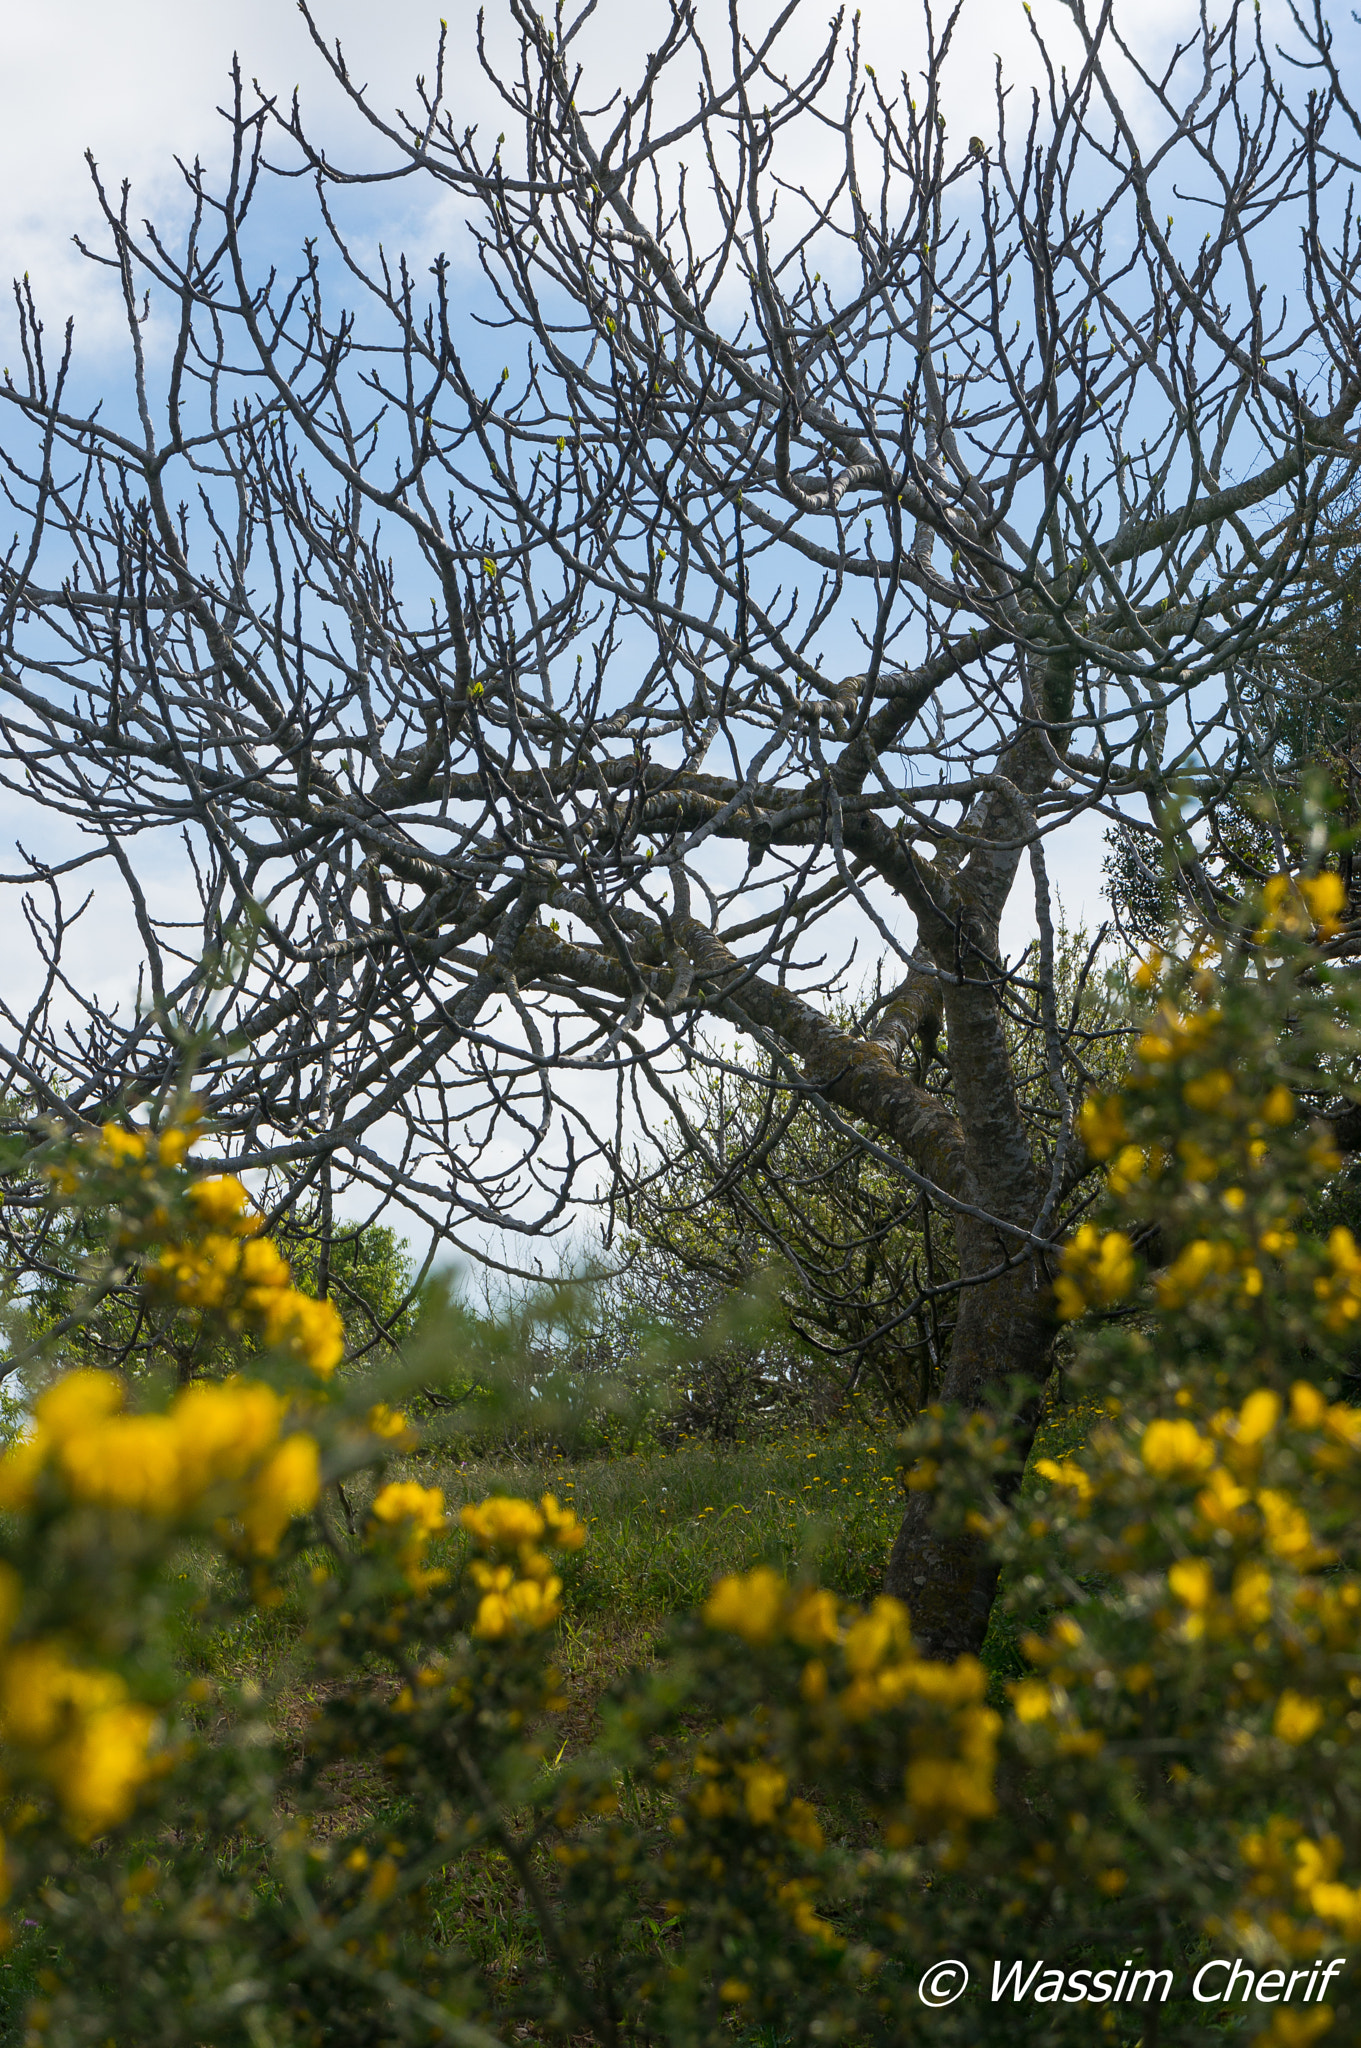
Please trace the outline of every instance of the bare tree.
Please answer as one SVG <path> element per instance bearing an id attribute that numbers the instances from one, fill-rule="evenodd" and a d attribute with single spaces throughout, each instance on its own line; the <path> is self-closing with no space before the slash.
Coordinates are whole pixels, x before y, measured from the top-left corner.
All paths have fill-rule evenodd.
<path id="1" fill-rule="evenodd" d="M 1238 676 L 1332 588 L 1327 516 L 1356 478 L 1358 246 L 1349 180 L 1358 137 L 1320 17 L 1297 16 L 1283 67 L 1252 10 L 1230 4 L 1150 68 L 1106 7 L 1071 0 L 1068 69 L 1034 37 L 1039 91 L 1023 103 L 999 73 L 987 133 L 959 143 L 946 122 L 958 10 L 939 28 L 925 11 L 913 73 L 890 86 L 840 18 L 807 66 L 786 61 L 795 7 L 749 38 L 736 13 L 707 37 L 688 3 L 659 9 L 659 41 L 633 88 L 611 96 L 576 65 L 583 25 L 505 0 L 518 55 L 476 54 L 506 113 L 495 143 L 464 125 L 445 41 L 409 115 L 381 116 L 314 24 L 315 47 L 373 137 L 360 169 L 334 162 L 291 106 L 234 81 L 226 181 L 187 165 L 188 228 L 163 236 L 100 182 L 110 273 L 126 304 L 131 380 L 95 407 L 22 286 L 3 475 L 20 528 L 0 585 L 3 743 L 9 783 L 82 836 L 76 853 L 16 875 L 47 971 L 38 1001 L 8 1010 L 4 1086 L 33 1111 L 84 1121 L 164 1090 L 187 1037 L 231 1157 L 285 1174 L 292 1197 L 399 1199 L 456 1242 L 472 1223 L 532 1234 L 554 1226 L 704 1043 L 701 1020 L 734 1031 L 733 1067 L 773 1073 L 951 1219 L 962 1281 L 943 1395 L 974 1407 L 1014 1373 L 1039 1388 L 1051 1366 L 1048 1260 L 1062 1203 L 1087 1168 L 1072 1122 L 1084 1070 L 1056 1002 L 1045 844 L 1083 813 L 1165 819 L 1174 785 L 1187 822 L 1260 764 Z M 980 1640 L 994 1581 L 971 1547 L 942 1542 L 917 1496 L 888 1568 L 925 1644 L 946 1653 Z M 62 953 L 88 870 L 96 916 L 109 881 L 127 892 L 144 953 L 144 999 L 130 1016 L 71 984 Z M 390 186 L 469 217 L 461 248 L 481 269 L 388 255 L 366 226 Z M 1008 1004 L 1041 1033 L 1059 1116 L 1038 1149 L 1021 1108 L 1004 1020 Z M 198 908 L 157 917 L 140 853 L 179 833 Z M 881 954 L 886 996 L 848 1028 L 835 995 L 854 939 Z M 1040 944 L 1022 971 L 1000 957 L 1001 914 L 1024 867 L 1033 883 Z M 312 209 L 301 267 L 281 274 L 268 253 L 300 202 Z M 942 1038 L 949 1087 L 931 1086 L 919 1053 Z"/>

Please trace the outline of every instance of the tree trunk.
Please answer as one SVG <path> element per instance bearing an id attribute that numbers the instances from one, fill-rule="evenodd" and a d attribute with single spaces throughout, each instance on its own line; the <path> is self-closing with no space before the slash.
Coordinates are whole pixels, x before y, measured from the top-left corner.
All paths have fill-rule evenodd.
<path id="1" fill-rule="evenodd" d="M 1014 1373 L 1031 1380 L 1035 1393 L 1018 1414 L 1013 1439 L 1017 1455 L 1015 1482 L 1031 1445 L 1040 1410 L 1039 1396 L 1051 1368 L 1053 1339 L 1048 1280 L 1032 1260 L 963 1292 L 941 1399 L 968 1409 L 983 1409 Z M 911 1495 L 886 1568 L 885 1590 L 908 1605 L 915 1642 L 925 1655 L 948 1661 L 966 1652 L 978 1653 L 986 1635 L 999 1572 L 984 1543 L 972 1536 L 938 1534 L 933 1525 L 933 1498 L 928 1490 Z M 973 1244 L 967 1270 L 981 1271 Z"/>

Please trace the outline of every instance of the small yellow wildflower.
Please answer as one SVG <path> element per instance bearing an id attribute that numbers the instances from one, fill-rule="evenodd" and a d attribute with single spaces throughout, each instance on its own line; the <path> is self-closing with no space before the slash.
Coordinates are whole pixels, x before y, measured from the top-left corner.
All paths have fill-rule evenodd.
<path id="1" fill-rule="evenodd" d="M 382 1488 L 372 1502 L 371 1513 L 378 1522 L 391 1525 L 409 1521 L 416 1530 L 428 1536 L 440 1532 L 447 1526 L 445 1518 L 445 1498 L 442 1489 L 424 1487 L 413 1481 L 392 1481 Z M 470 1510 L 465 1509 L 462 1514 L 466 1525 Z"/>
<path id="2" fill-rule="evenodd" d="M 1272 1126 L 1283 1126 L 1292 1122 L 1296 1109 L 1295 1099 L 1290 1089 L 1283 1084 L 1277 1083 L 1269 1091 L 1262 1105 L 1261 1114 L 1263 1121 Z"/>
<path id="3" fill-rule="evenodd" d="M 98 1154 L 102 1162 L 118 1166 L 145 1158 L 147 1150 L 146 1136 L 140 1132 L 126 1130 L 111 1121 L 102 1125 Z"/>
<path id="4" fill-rule="evenodd" d="M 522 1545 L 539 1543 L 545 1532 L 544 1514 L 529 1501 L 509 1496 L 492 1496 L 480 1503 L 467 1505 L 460 1512 L 460 1523 L 476 1543 L 486 1548 L 515 1549 Z"/>
<path id="5" fill-rule="evenodd" d="M 1202 1113 L 1213 1113 L 1219 1111 L 1234 1093 L 1234 1081 L 1226 1069 L 1218 1068 L 1184 1083 L 1181 1095 L 1188 1106 Z"/>
<path id="6" fill-rule="evenodd" d="M 907 1609 L 891 1596 L 879 1596 L 868 1611 L 857 1617 L 847 1630 L 843 1650 L 847 1668 L 858 1677 L 872 1673 L 891 1658 L 901 1659 L 911 1654 L 911 1637 Z"/>
<path id="7" fill-rule="evenodd" d="M 314 1507 L 320 1490 L 320 1462 L 318 1445 L 313 1437 L 300 1431 L 287 1436 L 254 1479 L 241 1512 L 241 1520 L 252 1549 L 260 1556 L 273 1555 L 290 1520 Z"/>
<path id="8" fill-rule="evenodd" d="M 1340 874 L 1329 871 L 1310 877 L 1302 877 L 1298 885 L 1321 938 L 1333 937 L 1340 928 L 1341 914 L 1347 907 L 1347 894 L 1345 882 Z"/>
<path id="9" fill-rule="evenodd" d="M 836 1642 L 839 1634 L 838 1609 L 835 1595 L 824 1589 L 809 1588 L 797 1595 L 786 1619 L 786 1631 L 790 1638 L 804 1648 L 813 1649 Z"/>
<path id="10" fill-rule="evenodd" d="M 1270 1572 L 1261 1563 L 1247 1562 L 1238 1567 L 1233 1584 L 1232 1597 L 1235 1613 L 1240 1623 L 1249 1628 L 1259 1627 L 1271 1617 L 1272 1583 Z"/>
<path id="11" fill-rule="evenodd" d="M 1057 1313 L 1060 1320 L 1072 1320 L 1091 1306 L 1108 1306 L 1123 1298 L 1133 1285 L 1135 1266 L 1131 1240 L 1121 1231 L 1112 1231 L 1101 1235 L 1093 1224 L 1082 1224 L 1061 1253 L 1061 1271 L 1054 1288 Z"/>
<path id="12" fill-rule="evenodd" d="M 1079 1133 L 1090 1155 L 1097 1160 L 1106 1160 L 1128 1137 L 1120 1099 L 1116 1096 L 1088 1096 L 1082 1104 L 1077 1119 Z"/>
<path id="13" fill-rule="evenodd" d="M 1233 1249 L 1227 1244 L 1198 1239 L 1186 1245 L 1171 1266 L 1157 1278 L 1155 1285 L 1159 1306 L 1165 1309 L 1178 1309 L 1205 1290 L 1210 1283 L 1231 1272 L 1234 1264 Z"/>
<path id="14" fill-rule="evenodd" d="M 786 1774 L 766 1762 L 758 1762 L 742 1768 L 744 1802 L 750 1819 L 757 1825 L 770 1825 L 787 1794 L 788 1782 Z"/>
<path id="15" fill-rule="evenodd" d="M 409 1434 L 409 1426 L 406 1416 L 399 1411 L 394 1411 L 385 1403 L 376 1403 L 369 1411 L 366 1420 L 369 1431 L 383 1440 L 403 1438 Z"/>
<path id="16" fill-rule="evenodd" d="M 472 1631 L 475 1636 L 498 1640 L 508 1634 L 527 1630 L 534 1631 L 551 1625 L 561 1613 L 561 1580 L 554 1576 L 543 1579 L 524 1579 L 513 1581 L 506 1587 L 486 1593 L 480 1603 Z"/>
<path id="17" fill-rule="evenodd" d="M 1053 1699 L 1050 1685 L 1044 1679 L 1028 1678 L 1012 1684 L 1009 1688 L 1014 1711 L 1018 1720 L 1025 1724 L 1032 1724 L 1049 1719 L 1053 1713 Z"/>
<path id="18" fill-rule="evenodd" d="M 1159 1478 L 1195 1477 L 1208 1470 L 1215 1462 L 1214 1445 L 1201 1435 L 1189 1419 L 1155 1419 L 1146 1426 L 1141 1443 L 1141 1458 L 1147 1469 Z"/>
<path id="19" fill-rule="evenodd" d="M 770 1642 L 778 1628 L 788 1589 L 784 1580 L 771 1567 L 759 1566 L 745 1576 L 729 1575 L 717 1580 L 702 1611 L 703 1620 L 713 1629 L 735 1633 L 754 1644 Z"/>
<path id="20" fill-rule="evenodd" d="M 1318 1701 L 1288 1689 L 1280 1695 L 1273 1719 L 1273 1733 L 1291 1745 L 1298 1746 L 1308 1740 L 1317 1730 L 1323 1720 L 1323 1709 Z"/>
<path id="21" fill-rule="evenodd" d="M 1281 1400 L 1273 1390 L 1259 1388 L 1247 1396 L 1240 1410 L 1236 1435 L 1237 1443 L 1244 1445 L 1254 1445 L 1260 1442 L 1275 1429 L 1281 1413 Z"/>
<path id="22" fill-rule="evenodd" d="M 1196 1611 L 1205 1609 L 1213 1598 L 1214 1582 L 1212 1566 L 1205 1559 L 1185 1559 L 1175 1562 L 1169 1569 L 1167 1575 L 1170 1591 L 1187 1607 Z"/>

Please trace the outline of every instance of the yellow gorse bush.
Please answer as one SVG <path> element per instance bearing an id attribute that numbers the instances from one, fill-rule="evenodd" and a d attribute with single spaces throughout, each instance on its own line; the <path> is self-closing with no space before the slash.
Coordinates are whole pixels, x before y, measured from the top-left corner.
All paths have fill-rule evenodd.
<path id="1" fill-rule="evenodd" d="M 85 1370 L 66 1375 L 35 1401 L 32 1430 L 0 1462 L 0 1507 L 30 1507 L 44 1481 L 55 1481 L 73 1501 L 170 1518 L 190 1517 L 209 1499 L 239 1515 L 258 1553 L 272 1553 L 288 1520 L 312 1507 L 318 1492 L 319 1455 L 315 1439 L 295 1429 L 281 1439 L 288 1403 L 269 1386 L 242 1380 L 195 1385 L 181 1391 L 164 1414 L 124 1414 L 125 1387 L 113 1373 Z"/>
<path id="2" fill-rule="evenodd" d="M 538 1507 L 523 1499 L 498 1495 L 461 1510 L 460 1522 L 477 1547 L 491 1556 L 475 1560 L 470 1568 L 473 1581 L 482 1594 L 473 1631 L 482 1638 L 496 1639 L 518 1630 L 538 1630 L 550 1626 L 561 1612 L 562 1583 L 541 1545 L 546 1544 L 571 1552 L 582 1547 L 587 1532 L 573 1510 L 560 1508 L 555 1496 L 545 1494 Z"/>
<path id="3" fill-rule="evenodd" d="M 988 1681 L 980 1662 L 967 1656 L 948 1665 L 914 1655 L 907 1610 L 896 1600 L 883 1596 L 868 1610 L 843 1616 L 834 1597 L 825 1590 L 792 1586 L 768 1567 L 750 1573 L 720 1578 L 701 1613 L 708 1626 L 762 1647 L 783 1640 L 810 1654 L 799 1679 L 802 1698 L 833 1720 L 861 1723 L 908 1702 L 941 1710 L 928 1747 L 917 1730 L 918 1753 L 908 1761 L 902 1778 L 907 1812 L 889 1824 L 887 1837 L 896 1843 L 995 1811 L 993 1780 L 1000 1717 L 984 1704 Z"/>
<path id="4" fill-rule="evenodd" d="M 314 1300 L 292 1286 L 289 1264 L 269 1240 L 259 1235 L 263 1222 L 251 1209 L 247 1192 L 236 1176 L 226 1175 L 195 1181 L 186 1192 L 192 1214 L 204 1227 L 185 1238 L 169 1241 L 146 1273 L 151 1298 L 165 1297 L 184 1307 L 213 1310 L 223 1317 L 229 1329 L 252 1330 L 270 1347 L 282 1349 L 322 1377 L 330 1376 L 344 1353 L 344 1332 L 340 1317 L 332 1302 Z"/>
<path id="5" fill-rule="evenodd" d="M 234 1525 L 244 1551 L 261 1559 L 275 1554 L 288 1523 L 314 1506 L 321 1482 L 317 1439 L 290 1421 L 288 1401 L 268 1385 L 239 1379 L 182 1389 L 164 1413 L 128 1413 L 123 1380 L 108 1371 L 79 1370 L 61 1377 L 36 1398 L 29 1430 L 0 1461 L 0 1510 L 60 1514 L 64 1505 L 136 1515 L 164 1525 L 224 1517 Z M 6 1566 L 0 1654 L 0 1740 L 27 1770 L 52 1784 L 69 1824 L 86 1836 L 127 1818 L 139 1790 L 155 1773 L 157 1716 L 147 1704 L 131 1699 L 119 1673 L 73 1660 L 59 1639 L 13 1637 L 22 1601 L 13 1570 Z M 141 1160 L 146 1150 L 140 1139 L 108 1126 L 99 1149 L 114 1164 Z M 176 1165 L 185 1154 L 171 1147 Z"/>

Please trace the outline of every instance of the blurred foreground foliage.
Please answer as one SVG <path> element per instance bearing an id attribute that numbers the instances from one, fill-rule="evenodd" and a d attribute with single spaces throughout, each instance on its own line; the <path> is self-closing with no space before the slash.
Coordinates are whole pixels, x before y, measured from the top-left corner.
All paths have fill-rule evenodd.
<path id="1" fill-rule="evenodd" d="M 1325 874 L 1275 879 L 1229 947 L 1194 940 L 1140 970 L 1152 1015 L 1121 1084 L 1083 1104 L 1082 1135 L 1106 1167 L 1106 1191 L 1064 1251 L 1054 1302 L 1075 1333 L 1072 1377 L 1095 1426 L 1017 1487 L 1005 1416 L 925 1411 L 899 1442 L 908 1486 L 932 1492 L 939 1524 L 986 1534 L 1004 1568 L 1001 1626 L 1016 1652 L 1013 1676 L 920 1659 L 896 1602 L 862 1605 L 763 1565 L 724 1577 L 603 1700 L 595 1729 L 579 1740 L 556 1646 L 587 1529 L 557 1498 L 493 1494 L 456 1512 L 420 1476 L 412 1396 L 436 1384 L 457 1404 L 465 1345 L 483 1433 L 514 1406 L 514 1328 L 499 1377 L 470 1318 L 446 1306 L 381 1370 L 344 1362 L 341 1316 L 302 1291 L 233 1177 L 195 1164 L 192 1102 L 171 1104 L 158 1130 L 109 1127 L 94 1144 L 52 1139 L 42 1161 L 58 1205 L 102 1214 L 110 1266 L 137 1276 L 147 1317 L 190 1315 L 241 1370 L 211 1382 L 64 1367 L 59 1344 L 33 1382 L 30 1426 L 0 1463 L 0 1691 L 6 1882 L 27 2042 L 210 2048 L 527 2040 L 796 2043 L 1152 2040 L 1357 2038 L 1361 1989 L 1346 1953 L 1361 1935 L 1361 1409 L 1351 1403 L 1361 1326 L 1361 1248 L 1325 1207 L 1340 1164 L 1322 1111 L 1356 1094 L 1355 998 L 1323 953 L 1341 885 Z M 289 1619 L 277 1670 L 229 1675 L 212 1651 L 223 1633 L 279 1611 Z M 947 1956 L 969 1964 L 972 1988 L 945 2008 L 922 2004 L 922 1973 Z M 1221 2002 L 1228 1969 L 1191 1983 L 1213 1958 L 1243 1959 L 1256 1995 Z M 994 1964 L 1016 1961 L 1032 1992 L 992 1996 Z M 359 1474 L 365 1504 L 351 1533 L 336 1486 Z M 544 1435 L 558 1441 L 573 1411 L 568 1387 Z M 426 1399 L 429 1432 L 463 1425 Z"/>

